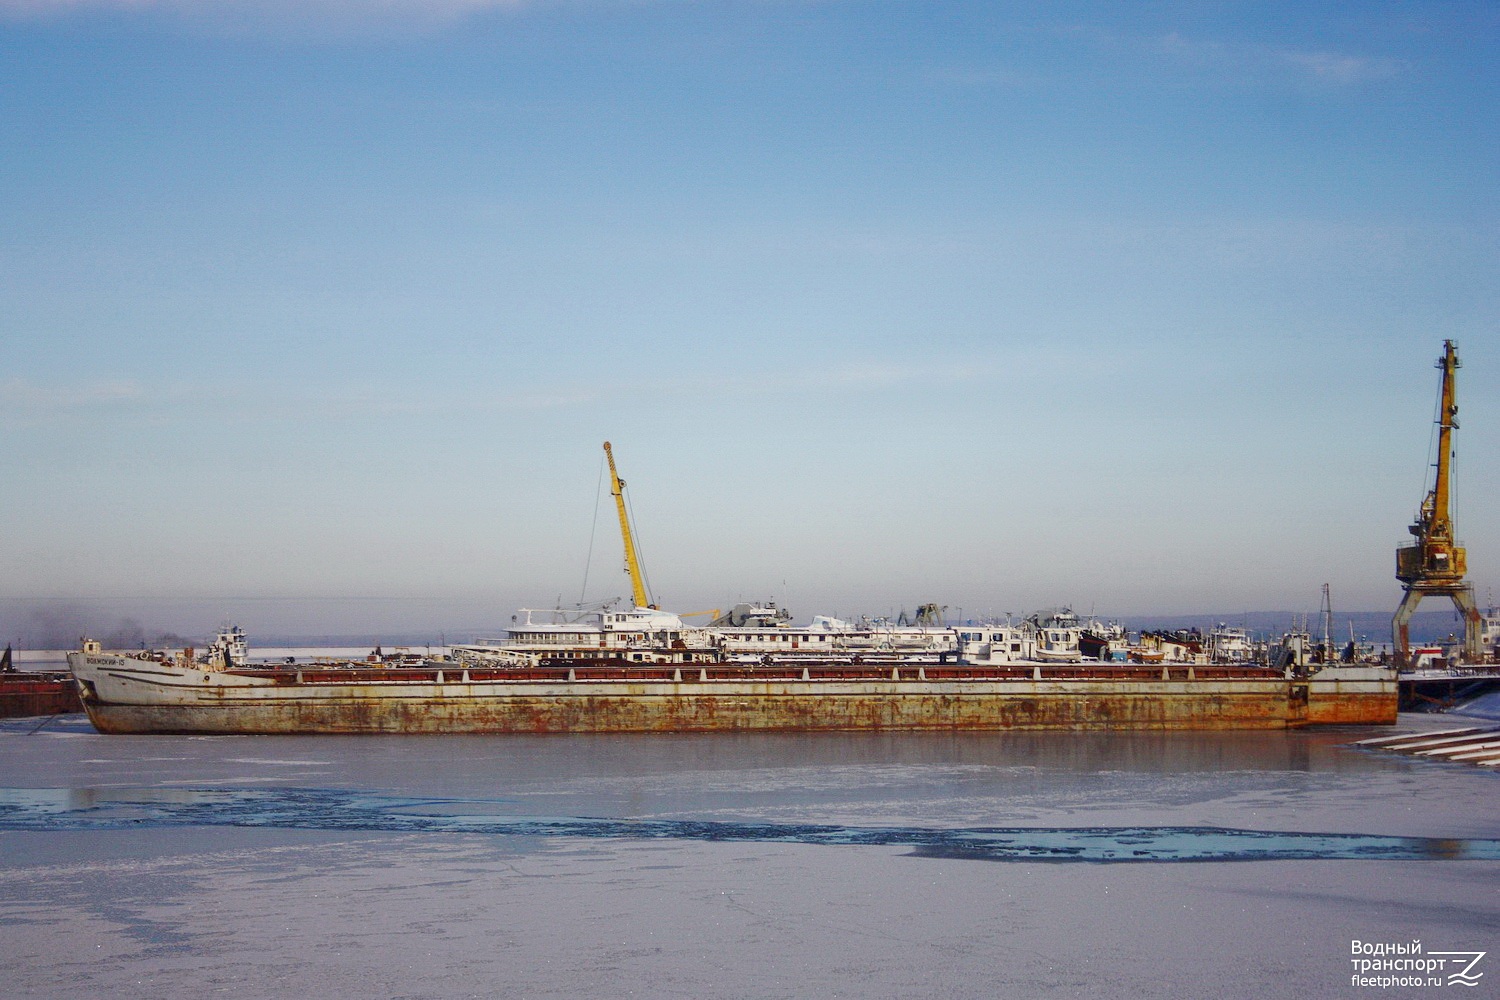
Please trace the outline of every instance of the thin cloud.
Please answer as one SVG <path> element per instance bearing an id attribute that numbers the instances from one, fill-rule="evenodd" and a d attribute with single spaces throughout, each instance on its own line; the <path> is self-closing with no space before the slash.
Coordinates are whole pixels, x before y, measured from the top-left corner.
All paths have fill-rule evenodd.
<path id="1" fill-rule="evenodd" d="M 855 394 L 939 388 L 990 377 L 999 367 L 976 361 L 969 364 L 885 364 L 868 362 L 840 363 L 823 366 L 812 364 L 771 372 L 709 375 L 653 381 L 638 381 L 625 388 L 615 381 L 550 386 L 515 392 L 493 389 L 449 398 L 442 406 L 451 409 L 454 399 L 467 408 L 490 410 L 544 410 L 618 402 L 624 394 L 654 400 L 672 396 L 722 399 L 731 396 L 793 396 L 841 391 Z M 382 405 L 385 395 L 369 399 L 365 405 Z M 408 405 L 398 400 L 390 404 L 399 408 Z"/>
<path id="2" fill-rule="evenodd" d="M 53 386 L 42 386 L 20 378 L 11 378 L 0 383 L 0 413 L 21 413 L 25 414 L 64 413 L 138 406 L 149 397 L 141 384 L 128 380 L 117 380 Z"/>
<path id="3" fill-rule="evenodd" d="M 0 0 L 0 20 L 50 21 L 99 14 L 157 15 L 188 29 L 212 34 L 306 38 L 382 35 L 395 31 L 437 31 L 469 18 L 490 11 L 514 11 L 531 5 L 530 0 Z"/>
<path id="4" fill-rule="evenodd" d="M 1232 45 L 1211 41 L 1191 40 L 1175 33 L 1161 39 L 1160 51 L 1190 59 L 1201 65 L 1217 65 L 1257 73 L 1283 74 L 1288 68 L 1305 80 L 1344 86 L 1391 78 L 1404 71 L 1406 65 L 1396 59 L 1368 57 L 1333 51 L 1247 45 Z"/>
<path id="5" fill-rule="evenodd" d="M 318 11 L 356 16 L 388 16 L 394 14 L 449 17 L 491 8 L 515 8 L 525 5 L 525 0 L 223 0 L 216 2 L 209 0 L 0 0 L 0 11 L 29 16 L 45 16 L 92 10 L 168 10 L 180 13 L 206 15 L 231 10 L 262 13 L 268 16 L 277 16 L 299 11 Z"/>
<path id="6" fill-rule="evenodd" d="M 1341 85 L 1351 85 L 1369 81 L 1387 79 L 1398 75 L 1404 71 L 1405 65 L 1397 60 L 1381 58 L 1366 58 L 1331 52 L 1282 51 L 1279 56 L 1286 62 L 1305 71 L 1314 78 Z"/>
<path id="7" fill-rule="evenodd" d="M 1417 231 L 1411 228 L 1397 228 L 1313 218 L 1237 218 L 1185 217 L 1155 222 L 1132 220 L 1087 219 L 1062 233 L 1065 240 L 1085 246 L 1090 244 L 1133 256 L 1153 252 L 1166 257 L 1197 261 L 1211 260 L 1238 267 L 1288 266 L 1301 267 L 1331 258 L 1353 258 L 1363 267 L 1393 268 L 1403 264 Z"/>
<path id="8" fill-rule="evenodd" d="M 32 422 L 135 412 L 153 419 L 216 417 L 243 420 L 368 419 L 372 417 L 425 416 L 463 410 L 472 412 L 545 411 L 617 403 L 624 394 L 648 399 L 815 394 L 842 391 L 856 394 L 904 389 L 938 388 L 987 377 L 995 369 L 982 363 L 917 365 L 905 364 L 852 363 L 805 367 L 782 372 L 716 375 L 637 382 L 626 388 L 614 381 L 565 383 L 521 387 L 487 384 L 468 392 L 459 384 L 440 398 L 377 387 L 301 386 L 193 387 L 179 383 L 155 388 L 124 380 L 50 386 L 15 378 L 0 383 L 0 417 Z"/>
<path id="9" fill-rule="evenodd" d="M 1153 35 L 1117 32 L 1091 27 L 1072 26 L 1064 34 L 1083 39 L 1094 47 L 1167 59 L 1193 69 L 1252 80 L 1293 78 L 1300 81 L 1336 86 L 1350 86 L 1392 78 L 1405 73 L 1409 67 L 1403 60 L 1327 50 L 1233 42 L 1192 36 L 1176 31 Z"/>

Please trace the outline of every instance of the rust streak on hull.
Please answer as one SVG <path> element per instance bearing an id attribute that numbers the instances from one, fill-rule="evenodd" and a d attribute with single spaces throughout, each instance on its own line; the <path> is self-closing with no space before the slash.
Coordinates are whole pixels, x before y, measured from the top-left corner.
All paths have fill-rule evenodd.
<path id="1" fill-rule="evenodd" d="M 177 670 L 120 657 L 98 656 L 76 667 L 90 719 L 102 733 L 562 733 L 896 730 L 1278 729 L 1320 723 L 1377 724 L 1395 721 L 1395 681 L 1364 678 L 1339 685 L 1325 706 L 1318 681 L 1294 681 L 1272 671 L 1242 670 L 1207 677 L 1147 670 L 1042 668 L 1040 680 L 1032 671 L 953 671 L 934 679 L 915 669 L 874 672 L 843 669 L 816 674 L 759 678 L 745 669 L 597 671 L 568 680 L 566 671 L 373 671 L 227 671 Z"/>

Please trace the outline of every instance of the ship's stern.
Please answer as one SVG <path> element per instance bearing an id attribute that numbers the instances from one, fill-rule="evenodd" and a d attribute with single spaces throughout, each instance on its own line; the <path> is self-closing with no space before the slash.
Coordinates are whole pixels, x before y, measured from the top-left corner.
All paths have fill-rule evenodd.
<path id="1" fill-rule="evenodd" d="M 1397 720 L 1399 695 L 1396 668 L 1374 665 L 1329 664 L 1315 669 L 1307 679 L 1307 709 L 1304 725 L 1393 725 Z"/>

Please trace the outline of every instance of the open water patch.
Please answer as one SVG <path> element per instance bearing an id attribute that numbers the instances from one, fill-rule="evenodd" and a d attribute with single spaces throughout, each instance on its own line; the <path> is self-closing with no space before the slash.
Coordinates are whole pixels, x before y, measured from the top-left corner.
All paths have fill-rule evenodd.
<path id="1" fill-rule="evenodd" d="M 458 833 L 538 838 L 615 839 L 910 847 L 914 856 L 973 860 L 1120 863 L 1285 860 L 1500 860 L 1500 840 L 1405 837 L 1361 834 L 1266 831 L 1209 827 L 1099 827 L 945 828 L 590 817 L 515 816 L 505 811 L 515 806 L 503 800 L 401 797 L 342 789 L 110 788 L 0 788 L 0 831 L 99 831 L 186 827 L 228 827 L 345 832 Z"/>

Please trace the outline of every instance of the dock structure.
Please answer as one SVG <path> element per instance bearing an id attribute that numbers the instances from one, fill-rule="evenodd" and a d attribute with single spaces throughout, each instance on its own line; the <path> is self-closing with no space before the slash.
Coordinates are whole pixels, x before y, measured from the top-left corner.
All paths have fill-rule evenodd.
<path id="1" fill-rule="evenodd" d="M 1452 665 L 1444 667 L 1401 671 L 1398 675 L 1399 703 L 1401 711 L 1444 711 L 1500 687 L 1500 664 L 1490 663 L 1481 665 Z"/>
<path id="2" fill-rule="evenodd" d="M 1431 759 L 1437 759 L 1486 767 L 1500 767 L 1500 723 L 1394 736 L 1386 736 L 1357 741 L 1354 746 Z"/>

